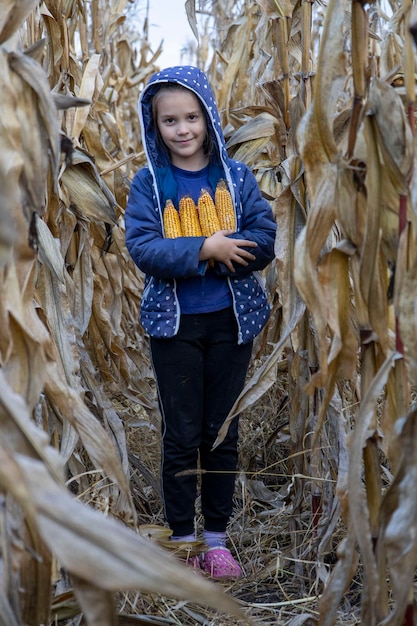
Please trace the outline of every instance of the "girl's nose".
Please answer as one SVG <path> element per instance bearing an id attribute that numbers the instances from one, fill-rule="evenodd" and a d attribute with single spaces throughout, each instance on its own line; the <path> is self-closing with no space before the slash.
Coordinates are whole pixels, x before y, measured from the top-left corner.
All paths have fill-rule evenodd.
<path id="1" fill-rule="evenodd" d="M 184 122 L 180 122 L 177 126 L 177 133 L 180 134 L 185 134 L 188 132 L 188 128 L 186 123 Z"/>

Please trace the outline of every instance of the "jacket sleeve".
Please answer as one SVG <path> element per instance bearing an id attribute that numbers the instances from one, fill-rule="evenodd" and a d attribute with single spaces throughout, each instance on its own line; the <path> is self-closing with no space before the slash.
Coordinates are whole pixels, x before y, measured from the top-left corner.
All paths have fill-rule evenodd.
<path id="1" fill-rule="evenodd" d="M 216 273 L 225 276 L 236 276 L 249 274 L 253 271 L 264 269 L 275 257 L 274 249 L 276 229 L 276 223 L 269 203 L 263 198 L 254 174 L 245 164 L 241 164 L 240 172 L 242 180 L 240 197 L 242 214 L 242 218 L 240 231 L 232 234 L 230 238 L 251 240 L 257 243 L 257 248 L 247 248 L 255 257 L 255 261 L 250 261 L 246 267 L 239 264 L 234 264 L 235 272 L 233 273 L 222 263 L 216 263 Z"/>
<path id="2" fill-rule="evenodd" d="M 125 214 L 125 228 L 126 246 L 132 258 L 142 272 L 160 278 L 182 278 L 201 275 L 205 273 L 208 263 L 199 261 L 199 253 L 204 241 L 205 237 L 182 237 L 175 239 L 164 238 L 160 214 L 153 188 L 151 175 L 148 168 L 143 168 L 135 176 L 132 182 Z"/>

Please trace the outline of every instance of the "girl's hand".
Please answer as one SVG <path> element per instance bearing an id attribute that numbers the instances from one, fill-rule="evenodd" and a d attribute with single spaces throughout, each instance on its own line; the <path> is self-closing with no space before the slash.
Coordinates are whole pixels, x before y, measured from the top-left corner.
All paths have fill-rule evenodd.
<path id="1" fill-rule="evenodd" d="M 249 261 L 255 260 L 255 256 L 243 248 L 252 248 L 257 247 L 256 243 L 252 241 L 243 239 L 234 239 L 226 237 L 234 232 L 226 229 L 217 232 L 210 237 L 206 238 L 200 251 L 199 260 L 206 260 L 212 259 L 224 263 L 231 272 L 235 271 L 233 264 L 234 262 L 247 267 Z"/>

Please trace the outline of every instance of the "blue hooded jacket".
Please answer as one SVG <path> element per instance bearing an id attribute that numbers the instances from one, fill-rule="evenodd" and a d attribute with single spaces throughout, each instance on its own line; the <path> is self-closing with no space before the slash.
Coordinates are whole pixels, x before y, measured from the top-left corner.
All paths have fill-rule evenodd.
<path id="1" fill-rule="evenodd" d="M 181 237 L 174 239 L 165 238 L 162 219 L 165 200 L 177 197 L 177 186 L 171 167 L 168 153 L 161 149 L 153 120 L 152 99 L 158 87 L 163 83 L 175 82 L 191 90 L 198 98 L 206 117 L 207 125 L 215 149 L 209 163 L 209 179 L 213 190 L 221 177 L 226 180 L 233 198 L 236 215 L 236 231 L 230 237 L 255 241 L 258 247 L 249 249 L 256 258 L 245 267 L 236 263 L 233 274 L 223 263 L 215 262 L 213 270 L 228 281 L 238 328 L 238 343 L 247 343 L 259 334 L 269 318 L 270 308 L 263 283 L 257 271 L 267 266 L 274 257 L 274 246 L 276 225 L 270 206 L 261 194 L 254 175 L 244 163 L 236 161 L 228 157 L 216 102 L 206 76 L 201 70 L 191 66 L 180 66 L 166 69 L 154 74 L 141 94 L 139 102 L 139 114 L 142 130 L 142 141 L 149 165 L 137 172 L 133 179 L 125 215 L 126 245 L 135 263 L 146 275 L 144 291 L 142 295 L 140 318 L 144 330 L 153 337 L 172 338 L 178 331 L 181 313 L 176 291 L 177 279 L 204 275 L 209 263 L 198 259 L 205 237 Z"/>

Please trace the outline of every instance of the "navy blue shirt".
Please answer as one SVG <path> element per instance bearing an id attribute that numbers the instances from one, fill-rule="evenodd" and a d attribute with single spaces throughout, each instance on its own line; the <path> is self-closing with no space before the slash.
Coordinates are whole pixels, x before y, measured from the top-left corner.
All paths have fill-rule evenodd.
<path id="1" fill-rule="evenodd" d="M 186 278 L 177 280 L 177 295 L 180 305 L 181 313 L 188 314 L 218 311 L 232 305 L 232 297 L 226 278 L 216 275 L 209 266 L 204 276 Z M 213 197 L 213 191 L 209 184 L 208 175 L 208 167 L 198 171 L 189 171 L 172 166 L 172 170 L 178 186 L 177 207 L 181 197 L 189 194 L 197 205 L 202 188 L 207 189 Z"/>

